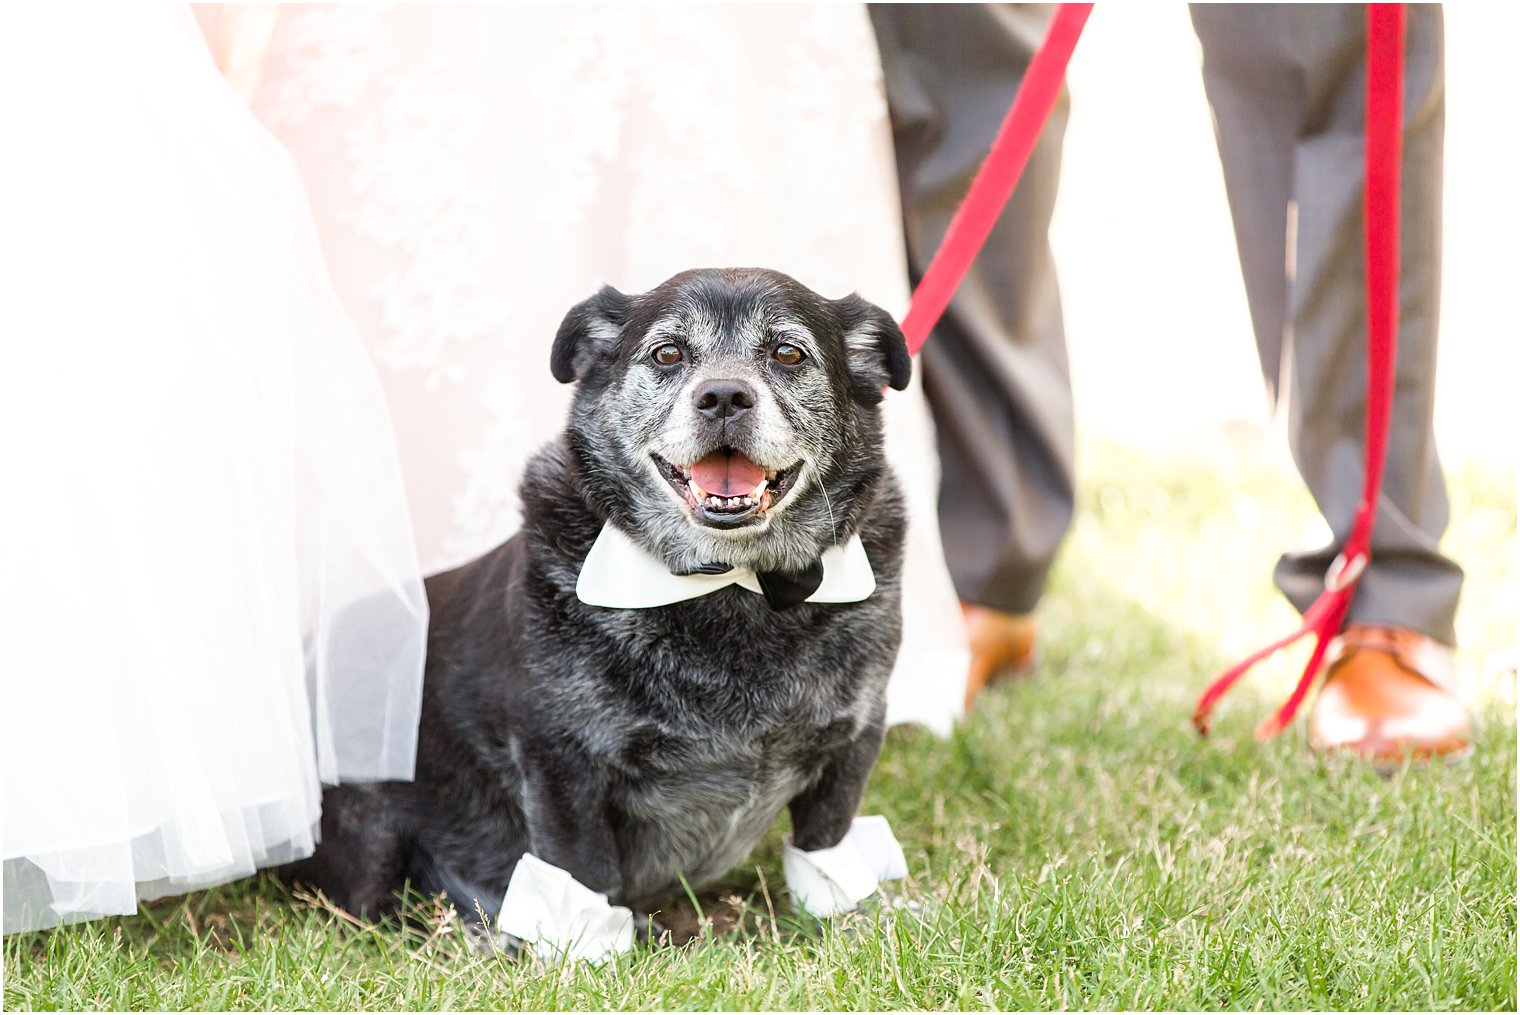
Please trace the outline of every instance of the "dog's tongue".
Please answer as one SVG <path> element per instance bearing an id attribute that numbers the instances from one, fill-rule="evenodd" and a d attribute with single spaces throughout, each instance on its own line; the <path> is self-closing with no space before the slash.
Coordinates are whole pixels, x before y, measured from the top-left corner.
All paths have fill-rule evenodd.
<path id="1" fill-rule="evenodd" d="M 726 497 L 731 497 L 749 494 L 765 477 L 765 470 L 742 454 L 721 450 L 705 457 L 691 466 L 691 477 L 705 492 Z"/>

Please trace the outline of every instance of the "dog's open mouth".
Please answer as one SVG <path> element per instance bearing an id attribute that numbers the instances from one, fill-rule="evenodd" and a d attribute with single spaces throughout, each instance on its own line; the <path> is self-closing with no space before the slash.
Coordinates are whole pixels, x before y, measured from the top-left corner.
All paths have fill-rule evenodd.
<path id="1" fill-rule="evenodd" d="M 718 527 L 729 527 L 763 516 L 783 498 L 793 485 L 800 470 L 800 462 L 781 469 L 766 469 L 733 448 L 721 448 L 688 465 L 679 465 L 656 455 L 652 456 L 661 474 L 687 503 L 697 520 Z"/>

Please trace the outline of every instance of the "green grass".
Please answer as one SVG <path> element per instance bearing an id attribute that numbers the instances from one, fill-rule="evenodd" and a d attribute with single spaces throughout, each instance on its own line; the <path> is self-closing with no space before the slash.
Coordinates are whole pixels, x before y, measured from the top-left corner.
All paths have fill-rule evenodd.
<path id="1" fill-rule="evenodd" d="M 923 906 L 917 917 L 889 909 L 822 928 L 792 918 L 779 884 L 778 827 L 746 868 L 700 898 L 713 923 L 688 945 L 645 948 L 602 968 L 558 967 L 471 952 L 446 913 L 424 911 L 415 930 L 360 927 L 261 878 L 147 907 L 141 915 L 8 938 L 4 947 L 6 1008 L 144 1009 L 1007 1008 L 1516 1009 L 1515 475 L 1470 467 L 1452 475 L 1453 522 L 1446 546 L 1470 571 L 1460 624 L 1467 683 L 1481 725 L 1472 762 L 1381 776 L 1356 763 L 1316 759 L 1298 728 L 1264 745 L 1250 731 L 1292 682 L 1293 658 L 1273 662 L 1224 702 L 1208 741 L 1190 732 L 1191 700 L 1215 669 L 1294 623 L 1267 580 L 1277 552 L 1303 534 L 1313 512 L 1294 478 L 1262 453 L 1183 462 L 1101 445 L 1085 448 L 1082 510 L 1042 613 L 1043 660 L 1036 678 L 994 692 L 948 742 L 909 729 L 892 732 L 864 808 L 890 817 L 913 873 L 896 891 Z"/>

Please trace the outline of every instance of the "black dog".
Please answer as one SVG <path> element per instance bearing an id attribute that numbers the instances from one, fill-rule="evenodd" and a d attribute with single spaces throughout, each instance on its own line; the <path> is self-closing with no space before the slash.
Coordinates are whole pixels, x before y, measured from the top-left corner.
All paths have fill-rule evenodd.
<path id="1" fill-rule="evenodd" d="M 557 380 L 580 382 L 567 431 L 533 460 L 523 482 L 524 526 L 510 541 L 468 565 L 427 580 L 431 622 L 415 783 L 347 785 L 325 792 L 320 849 L 286 874 L 322 889 L 341 907 L 374 916 L 389 910 L 406 881 L 423 893 L 446 892 L 462 913 L 495 914 L 519 856 L 529 851 L 639 914 L 650 912 L 687 882 L 698 887 L 740 862 L 788 805 L 799 849 L 833 847 L 848 831 L 883 738 L 884 692 L 900 637 L 900 568 L 905 522 L 901 498 L 884 462 L 879 408 L 883 386 L 905 387 L 911 366 L 902 333 L 886 313 L 855 296 L 830 302 L 782 274 L 754 269 L 685 272 L 640 297 L 606 289 L 571 310 L 556 336 L 550 365 Z M 579 572 L 605 523 L 615 526 L 678 575 L 753 569 L 765 595 L 734 585 L 697 598 L 642 610 L 589 607 L 576 595 Z M 809 602 L 824 552 L 858 534 L 875 574 L 875 591 L 858 603 Z"/>

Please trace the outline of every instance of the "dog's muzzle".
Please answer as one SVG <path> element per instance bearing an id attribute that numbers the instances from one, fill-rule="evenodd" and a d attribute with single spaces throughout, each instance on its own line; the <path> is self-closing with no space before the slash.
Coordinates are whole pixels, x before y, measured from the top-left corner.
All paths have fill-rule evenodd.
<path id="1" fill-rule="evenodd" d="M 770 469 L 752 460 L 734 448 L 720 447 L 697 461 L 687 464 L 673 463 L 657 455 L 652 456 L 661 474 L 689 508 L 694 521 L 717 528 L 733 528 L 761 519 L 784 498 L 795 482 L 801 467 L 800 461 L 784 468 Z"/>

